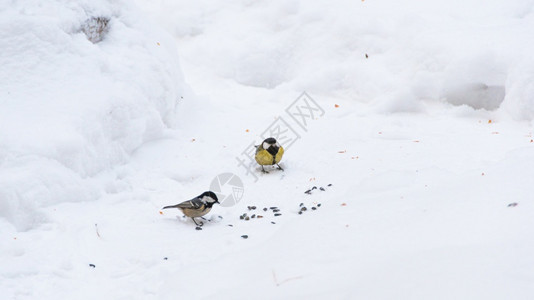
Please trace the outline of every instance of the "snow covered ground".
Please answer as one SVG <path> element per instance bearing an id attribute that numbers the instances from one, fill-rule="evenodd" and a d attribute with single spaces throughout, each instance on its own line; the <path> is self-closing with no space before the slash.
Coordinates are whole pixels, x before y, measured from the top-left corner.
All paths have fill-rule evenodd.
<path id="1" fill-rule="evenodd" d="M 534 40 L 534 1 L 521 0 L 505 1 L 314 1 L 198 1 L 79 1 L 75 2 L 36 0 L 6 3 L 0 9 L 0 299 L 190 299 L 207 298 L 240 299 L 531 299 L 534 294 L 534 135 Z M 215 206 L 201 232 L 178 212 L 161 208 L 193 197 L 206 190 L 217 175 L 227 171 L 238 175 L 244 183 L 244 196 L 235 206 Z M 298 136 L 281 161 L 285 171 L 249 174 L 236 160 L 280 115 Z M 300 127 L 285 111 L 305 90 L 324 112 Z M 92 16 L 109 18 L 109 30 L 101 42 L 91 43 L 81 29 Z M 239 218 L 244 213 L 264 216 L 246 221 Z M 262 209 L 277 206 L 281 215 Z"/>

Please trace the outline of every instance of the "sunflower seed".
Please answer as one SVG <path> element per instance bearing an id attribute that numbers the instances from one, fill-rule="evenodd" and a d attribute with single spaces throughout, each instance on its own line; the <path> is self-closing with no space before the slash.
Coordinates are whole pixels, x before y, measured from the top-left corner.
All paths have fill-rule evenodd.
<path id="1" fill-rule="evenodd" d="M 243 239 L 247 239 L 248 237 L 248 235 L 243 235 L 241 236 Z"/>
<path id="2" fill-rule="evenodd" d="M 281 216 L 283 214 L 279 213 L 275 213 L 277 214 L 274 214 L 274 216 Z"/>

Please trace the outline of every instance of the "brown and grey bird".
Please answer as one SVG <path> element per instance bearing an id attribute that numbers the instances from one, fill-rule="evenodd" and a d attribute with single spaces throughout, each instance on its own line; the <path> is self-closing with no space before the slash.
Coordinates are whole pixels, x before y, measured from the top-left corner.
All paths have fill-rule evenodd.
<path id="1" fill-rule="evenodd" d="M 197 226 L 203 226 L 203 222 L 199 225 L 195 220 L 194 217 L 201 217 L 209 213 L 212 207 L 215 203 L 219 203 L 215 192 L 207 191 L 202 194 L 192 199 L 175 205 L 162 207 L 164 209 L 173 208 L 177 208 L 181 210 L 186 217 L 191 217 L 194 222 Z"/>
<path id="2" fill-rule="evenodd" d="M 258 164 L 262 166 L 262 172 L 269 173 L 264 169 L 264 165 L 277 165 L 279 169 L 283 171 L 283 170 L 278 163 L 280 162 L 284 153 L 284 148 L 277 142 L 275 138 L 270 137 L 264 140 L 260 145 L 256 146 L 255 160 L 256 160 Z"/>

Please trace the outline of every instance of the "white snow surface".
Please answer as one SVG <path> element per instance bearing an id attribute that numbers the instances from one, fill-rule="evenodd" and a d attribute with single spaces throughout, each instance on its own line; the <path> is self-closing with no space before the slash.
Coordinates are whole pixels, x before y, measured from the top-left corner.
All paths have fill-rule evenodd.
<path id="1" fill-rule="evenodd" d="M 534 135 L 534 1 L 418 0 L 313 1 L 279 0 L 264 2 L 243 0 L 217 1 L 147 0 L 0 1 L 0 299 L 327 299 L 531 299 L 534 294 Z M 284 170 L 262 174 L 256 165 L 253 171 L 258 181 L 236 162 L 251 143 L 260 144 L 260 136 L 279 115 L 288 121 L 301 138 L 287 148 L 281 164 Z M 227 171 L 238 175 L 244 183 L 244 198 L 234 206 L 214 206 L 201 231 L 177 210 L 160 210 L 164 206 L 188 200 L 209 189 L 214 177 Z M 300 128 L 284 111 L 305 90 L 325 112 Z M 109 18 L 109 30 L 102 40 L 93 44 L 81 30 L 88 20 L 98 17 Z M 279 207 L 281 216 L 262 211 L 264 207 Z M 238 218 L 244 213 L 264 216 L 246 221 Z M 301 202 L 308 210 L 299 215 Z"/>

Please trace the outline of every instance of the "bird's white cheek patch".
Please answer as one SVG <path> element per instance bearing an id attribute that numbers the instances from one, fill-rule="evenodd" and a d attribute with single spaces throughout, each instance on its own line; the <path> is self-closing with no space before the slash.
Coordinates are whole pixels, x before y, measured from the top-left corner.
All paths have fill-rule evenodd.
<path id="1" fill-rule="evenodd" d="M 203 201 L 201 202 L 208 203 L 214 203 L 215 201 L 214 199 L 208 196 L 204 196 L 201 200 Z"/>
<path id="2" fill-rule="evenodd" d="M 270 145 L 271 144 L 269 144 L 265 142 L 263 144 L 263 149 L 268 149 Z"/>

